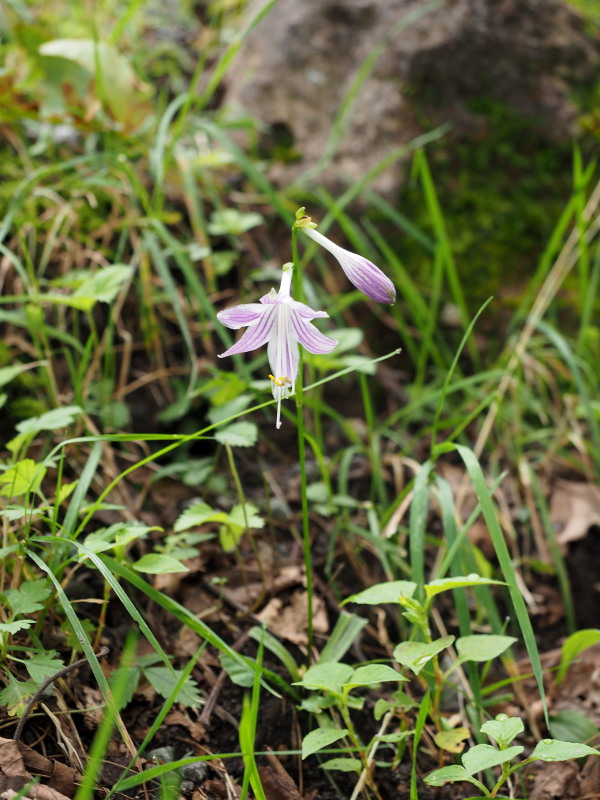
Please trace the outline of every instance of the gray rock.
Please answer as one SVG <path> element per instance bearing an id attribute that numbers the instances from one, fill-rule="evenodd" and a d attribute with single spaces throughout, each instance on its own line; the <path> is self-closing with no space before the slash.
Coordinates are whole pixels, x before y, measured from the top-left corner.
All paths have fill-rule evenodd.
<path id="1" fill-rule="evenodd" d="M 229 84 L 224 100 L 288 134 L 303 161 L 279 165 L 270 177 L 284 185 L 318 165 L 326 153 L 336 115 L 366 59 L 373 55 L 373 65 L 344 121 L 337 151 L 319 178 L 335 191 L 362 177 L 366 171 L 399 146 L 449 120 L 453 136 L 475 135 L 487 124 L 484 116 L 474 108 L 483 101 L 500 103 L 537 121 L 551 139 L 562 140 L 576 133 L 577 110 L 569 96 L 574 84 L 594 81 L 600 59 L 600 44 L 585 32 L 582 17 L 562 0 L 446 0 L 424 14 L 431 5 L 420 0 L 280 0 L 249 36 L 229 74 Z M 397 161 L 380 176 L 375 187 L 388 194 L 396 190 L 402 177 L 403 164 Z"/>

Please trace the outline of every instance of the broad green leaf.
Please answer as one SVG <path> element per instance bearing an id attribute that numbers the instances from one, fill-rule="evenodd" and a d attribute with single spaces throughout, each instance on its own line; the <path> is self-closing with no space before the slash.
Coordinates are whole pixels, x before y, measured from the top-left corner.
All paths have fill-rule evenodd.
<path id="1" fill-rule="evenodd" d="M 342 738 L 348 733 L 348 729 L 316 729 L 307 734 L 302 741 L 302 760 L 318 751 L 332 744 Z"/>
<path id="2" fill-rule="evenodd" d="M 175 534 L 203 524 L 207 522 L 217 522 L 222 523 L 228 521 L 228 515 L 224 512 L 213 509 L 207 503 L 201 502 L 193 505 L 183 511 L 176 521 L 173 529 Z"/>
<path id="3" fill-rule="evenodd" d="M 376 737 L 377 741 L 385 743 L 397 743 L 401 741 L 414 734 L 414 730 L 408 730 L 404 731 L 397 731 L 393 733 L 387 734 L 377 734 Z"/>
<path id="4" fill-rule="evenodd" d="M 438 732 L 434 737 L 435 744 L 440 748 L 448 752 L 459 753 L 463 751 L 465 742 L 471 735 L 469 729 L 462 727 Z"/>
<path id="5" fill-rule="evenodd" d="M 30 581 L 23 582 L 19 588 L 10 589 L 5 592 L 6 599 L 8 604 L 12 610 L 14 615 L 21 614 L 28 614 L 42 609 L 44 600 L 48 598 L 53 591 L 46 580 L 42 578 Z"/>
<path id="6" fill-rule="evenodd" d="M 482 577 L 476 574 L 471 574 L 467 576 L 457 576 L 434 580 L 424 586 L 427 598 L 430 598 L 442 592 L 458 588 L 491 584 L 504 585 L 503 582 Z"/>
<path id="7" fill-rule="evenodd" d="M 345 684 L 345 686 L 363 686 L 391 681 L 406 681 L 407 679 L 391 667 L 384 664 L 373 664 L 362 666 L 355 669 L 350 679 Z"/>
<path id="8" fill-rule="evenodd" d="M 0 705 L 5 707 L 6 713 L 10 716 L 16 716 L 20 718 L 23 714 L 29 701 L 38 689 L 38 684 L 33 681 L 20 682 L 10 672 L 7 676 L 8 684 L 0 693 Z"/>
<path id="9" fill-rule="evenodd" d="M 401 664 L 411 669 L 414 673 L 418 675 L 422 668 L 436 655 L 451 645 L 455 641 L 455 636 L 446 636 L 434 641 L 430 643 L 412 642 L 405 642 L 398 645 L 394 651 L 394 658 Z"/>
<path id="10" fill-rule="evenodd" d="M 237 236 L 263 223 L 264 219 L 260 214 L 254 212 L 244 213 L 232 208 L 214 211 L 211 216 L 211 220 L 207 227 L 208 231 L 211 235 L 226 235 Z"/>
<path id="11" fill-rule="evenodd" d="M 424 778 L 425 783 L 432 786 L 441 786 L 446 783 L 460 781 L 467 781 L 471 782 L 469 773 L 461 765 L 452 765 L 434 771 Z"/>
<path id="12" fill-rule="evenodd" d="M 517 641 L 516 637 L 488 634 L 477 634 L 461 637 L 456 640 L 456 647 L 459 657 L 459 661 L 468 661 L 483 662 L 491 660 L 497 657 Z"/>
<path id="13" fill-rule="evenodd" d="M 250 447 L 256 444 L 258 436 L 258 429 L 255 423 L 243 421 L 233 423 L 219 430 L 215 434 L 215 439 L 220 443 L 224 445 Z"/>
<path id="14" fill-rule="evenodd" d="M 59 408 L 53 409 L 39 416 L 26 419 L 18 423 L 16 426 L 17 431 L 22 434 L 35 434 L 41 431 L 53 431 L 69 427 L 84 410 L 78 406 L 64 406 Z"/>
<path id="15" fill-rule="evenodd" d="M 320 764 L 320 768 L 327 770 L 337 770 L 345 772 L 355 772 L 360 773 L 363 767 L 362 763 L 359 759 L 353 758 L 347 758 L 341 757 L 331 759 Z"/>
<path id="16" fill-rule="evenodd" d="M 370 605 L 378 605 L 384 603 L 397 603 L 401 597 L 412 597 L 417 586 L 417 584 L 411 581 L 404 581 L 400 580 L 376 584 L 366 589 L 345 599 L 341 605 L 352 602 Z"/>
<path id="17" fill-rule="evenodd" d="M 1 387 L 9 383 L 22 372 L 29 369 L 29 365 L 18 364 L 0 368 L 0 387 Z"/>
<path id="18" fill-rule="evenodd" d="M 67 81 L 73 70 L 73 64 L 77 64 L 79 69 L 83 71 L 83 86 L 87 86 L 92 78 L 95 85 L 102 86 L 103 95 L 114 117 L 118 120 L 132 126 L 142 121 L 142 114 L 147 115 L 149 110 L 146 102 L 148 87 L 140 81 L 128 61 L 112 44 L 102 41 L 95 42 L 91 39 L 72 39 L 66 38 L 44 42 L 39 49 L 41 56 L 52 57 L 60 62 L 70 62 L 64 73 L 63 81 Z"/>
<path id="19" fill-rule="evenodd" d="M 483 724 L 480 730 L 498 743 L 501 748 L 506 748 L 516 736 L 524 731 L 524 726 L 522 720 L 518 717 L 510 717 L 505 714 L 499 714 L 494 720 L 490 720 Z"/>
<path id="20" fill-rule="evenodd" d="M 553 739 L 542 739 L 536 746 L 531 754 L 530 758 L 547 762 L 559 761 L 563 761 L 595 754 L 600 755 L 600 751 L 584 744 L 569 742 Z"/>
<path id="21" fill-rule="evenodd" d="M 18 462 L 2 473 L 0 473 L 0 495 L 11 497 L 16 497 L 25 494 L 30 491 L 34 492 L 38 490 L 46 472 L 46 467 L 38 464 L 31 459 L 27 458 Z"/>
<path id="22" fill-rule="evenodd" d="M 551 735 L 557 739 L 570 742 L 584 742 L 592 739 L 598 735 L 599 730 L 595 723 L 585 714 L 574 709 L 564 709 L 550 717 L 550 724 L 549 728 Z"/>
<path id="23" fill-rule="evenodd" d="M 176 684 L 182 674 L 182 670 L 171 670 L 166 667 L 156 666 L 141 669 L 145 677 L 152 686 L 163 698 L 168 699 Z M 203 703 L 197 683 L 189 676 L 185 681 L 181 689 L 176 698 L 175 702 L 180 703 L 188 707 L 198 707 Z"/>
<path id="24" fill-rule="evenodd" d="M 122 286 L 131 276 L 133 272 L 133 267 L 122 265 L 113 265 L 96 270 L 86 279 L 68 299 L 70 304 L 87 311 L 92 309 L 96 302 L 112 303 Z"/>
<path id="25" fill-rule="evenodd" d="M 63 660 L 57 657 L 57 653 L 53 650 L 47 651 L 36 651 L 32 657 L 26 661 L 25 665 L 32 680 L 40 684 L 47 678 L 53 675 L 65 666 Z"/>
<path id="26" fill-rule="evenodd" d="M 177 573 L 189 571 L 189 568 L 177 559 L 169 555 L 153 553 L 144 556 L 131 565 L 136 571 L 151 574 Z"/>
<path id="27" fill-rule="evenodd" d="M 162 529 L 157 526 L 147 526 L 137 522 L 120 522 L 112 525 L 107 528 L 101 528 L 85 537 L 83 544 L 95 553 L 103 552 L 118 546 L 123 547 L 136 539 L 145 537 L 149 532 Z M 80 559 L 83 560 L 86 558 L 85 554 L 81 554 Z"/>
<path id="28" fill-rule="evenodd" d="M 302 680 L 294 684 L 303 686 L 312 689 L 320 689 L 337 694 L 341 694 L 342 686 L 350 681 L 354 672 L 353 668 L 347 664 L 331 662 L 317 664 L 309 668 L 304 675 Z"/>
<path id="29" fill-rule="evenodd" d="M 556 682 L 559 683 L 563 680 L 570 664 L 577 655 L 586 649 L 600 642 L 600 629 L 584 629 L 576 632 L 569 636 L 562 645 L 561 656 L 561 662 L 556 677 Z"/>
<path id="30" fill-rule="evenodd" d="M 234 659 L 226 653 L 220 653 L 219 658 L 222 667 L 226 672 L 233 683 L 246 688 L 252 687 L 254 683 L 255 673 L 250 664 L 240 662 Z"/>
<path id="31" fill-rule="evenodd" d="M 479 772 L 510 761 L 523 752 L 524 747 L 520 746 L 513 746 L 503 750 L 500 750 L 490 745 L 482 744 L 473 747 L 464 754 L 461 759 L 464 766 L 469 775 L 473 775 Z"/>

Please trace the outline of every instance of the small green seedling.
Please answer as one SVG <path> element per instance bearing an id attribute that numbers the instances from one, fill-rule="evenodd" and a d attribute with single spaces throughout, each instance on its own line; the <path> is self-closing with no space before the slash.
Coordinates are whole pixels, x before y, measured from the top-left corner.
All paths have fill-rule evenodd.
<path id="1" fill-rule="evenodd" d="M 438 786 L 459 781 L 468 781 L 477 787 L 482 793 L 482 797 L 494 798 L 498 796 L 498 791 L 511 775 L 533 761 L 539 760 L 547 762 L 564 761 L 589 755 L 600 755 L 600 751 L 583 744 L 562 741 L 555 739 L 542 739 L 536 746 L 529 757 L 515 764 L 509 764 L 525 750 L 522 745 L 512 745 L 513 740 L 525 729 L 520 718 L 499 714 L 496 718 L 483 724 L 480 730 L 488 735 L 495 745 L 480 744 L 471 748 L 461 756 L 462 765 L 455 764 L 434 771 L 425 778 L 425 782 L 432 786 Z M 501 766 L 501 773 L 492 789 L 488 790 L 474 775 L 496 766 Z"/>

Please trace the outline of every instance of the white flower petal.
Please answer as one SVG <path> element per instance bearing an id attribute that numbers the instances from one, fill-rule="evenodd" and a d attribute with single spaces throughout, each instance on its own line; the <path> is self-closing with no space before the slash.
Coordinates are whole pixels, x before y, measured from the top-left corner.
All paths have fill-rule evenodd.
<path id="1" fill-rule="evenodd" d="M 266 343 L 272 335 L 276 319 L 276 311 L 279 306 L 276 305 L 265 308 L 261 307 L 261 314 L 258 319 L 251 324 L 236 344 L 235 344 L 223 353 L 218 355 L 219 358 L 231 355 L 250 351 L 258 348 Z"/>

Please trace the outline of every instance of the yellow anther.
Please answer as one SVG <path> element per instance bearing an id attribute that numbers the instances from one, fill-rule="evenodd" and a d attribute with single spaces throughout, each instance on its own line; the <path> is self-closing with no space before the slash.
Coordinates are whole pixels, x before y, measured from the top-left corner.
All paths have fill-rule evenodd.
<path id="1" fill-rule="evenodd" d="M 292 380 L 287 377 L 283 377 L 277 378 L 271 374 L 267 375 L 277 386 L 282 387 L 287 383 L 291 385 L 293 383 Z"/>

